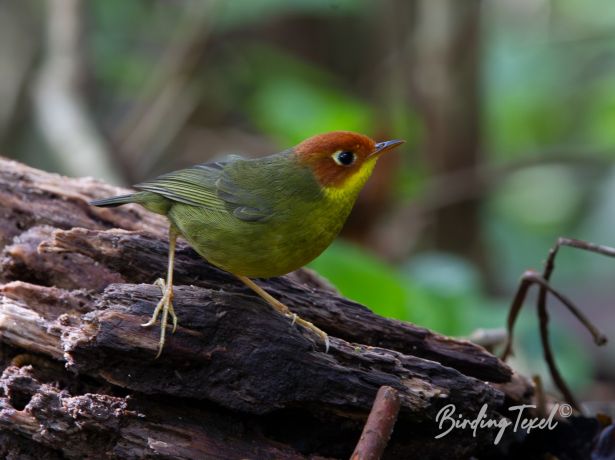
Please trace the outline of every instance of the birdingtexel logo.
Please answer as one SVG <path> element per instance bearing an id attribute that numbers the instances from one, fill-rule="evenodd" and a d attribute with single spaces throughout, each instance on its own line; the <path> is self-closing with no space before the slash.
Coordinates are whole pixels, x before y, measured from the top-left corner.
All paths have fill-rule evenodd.
<path id="1" fill-rule="evenodd" d="M 497 435 L 494 439 L 494 444 L 497 445 L 508 428 L 512 428 L 513 432 L 520 430 L 524 430 L 528 433 L 536 429 L 543 429 L 552 430 L 559 424 L 554 418 L 558 415 L 563 418 L 567 418 L 571 416 L 573 411 L 571 405 L 565 404 L 554 404 L 546 418 L 542 417 L 524 417 L 524 412 L 528 409 L 535 409 L 537 405 L 523 405 L 511 406 L 508 410 L 513 413 L 510 419 L 505 417 L 493 418 L 487 418 L 487 412 L 488 408 L 487 403 L 483 405 L 477 415 L 472 419 L 466 417 L 460 413 L 456 414 L 456 408 L 454 404 L 449 404 L 443 407 L 438 413 L 435 420 L 441 433 L 435 435 L 435 439 L 443 438 L 455 429 L 471 429 L 473 437 L 476 437 L 477 429 L 498 429 Z"/>

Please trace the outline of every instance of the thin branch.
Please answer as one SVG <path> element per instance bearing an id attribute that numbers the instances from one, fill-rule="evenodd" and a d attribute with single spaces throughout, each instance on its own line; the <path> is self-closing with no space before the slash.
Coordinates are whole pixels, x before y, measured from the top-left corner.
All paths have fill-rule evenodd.
<path id="1" fill-rule="evenodd" d="M 502 357 L 503 360 L 507 359 L 512 350 L 512 335 L 517 317 L 522 307 L 528 291 L 531 286 L 535 284 L 539 285 L 541 289 L 549 292 L 554 296 L 583 324 L 593 337 L 595 344 L 600 346 L 606 343 L 607 339 L 575 305 L 570 299 L 549 285 L 548 281 L 539 274 L 532 270 L 528 270 L 522 276 L 519 288 L 515 296 L 511 305 L 507 325 L 508 339 Z"/>
<path id="2" fill-rule="evenodd" d="M 380 459 L 387 445 L 394 428 L 400 408 L 401 404 L 398 392 L 394 388 L 387 386 L 382 386 L 378 391 L 360 439 L 351 457 L 351 460 L 376 460 Z"/>
<path id="3" fill-rule="evenodd" d="M 547 289 L 541 286 L 539 293 L 537 302 L 540 330 L 540 334 L 544 357 L 556 387 L 561 391 L 565 399 L 574 407 L 580 411 L 580 406 L 562 376 L 557 367 L 549 339 L 548 326 L 549 317 L 546 307 L 546 301 Z M 555 267 L 555 258 L 559 250 L 563 246 L 567 246 L 585 250 L 612 257 L 615 257 L 615 249 L 605 246 L 579 240 L 559 237 L 555 246 L 550 250 L 544 268 L 543 277 L 548 284 Z M 604 345 L 607 340 L 598 330 L 591 331 L 594 338 L 594 342 L 598 345 Z M 588 319 L 576 317 L 587 327 L 591 325 Z"/>
<path id="4" fill-rule="evenodd" d="M 574 304 L 571 300 L 550 286 L 549 282 L 555 266 L 555 258 L 561 246 L 568 246 L 600 254 L 611 257 L 615 257 L 615 249 L 610 247 L 573 239 L 560 237 L 551 249 L 545 262 L 542 276 L 533 271 L 528 271 L 523 274 L 519 287 L 511 305 L 507 322 L 508 339 L 501 358 L 505 361 L 512 351 L 513 332 L 516 319 L 526 297 L 530 286 L 534 284 L 539 285 L 539 293 L 537 301 L 537 310 L 539 321 L 541 342 L 543 349 L 543 354 L 553 380 L 567 402 L 580 411 L 580 407 L 557 367 L 549 339 L 549 332 L 548 328 L 549 318 L 546 305 L 547 291 L 561 301 L 591 334 L 596 345 L 600 346 L 606 344 L 607 339 Z"/>
<path id="5" fill-rule="evenodd" d="M 508 335 L 505 328 L 494 328 L 490 329 L 478 328 L 471 333 L 467 338 L 468 340 L 481 346 L 491 352 L 495 347 L 506 343 Z"/>
<path id="6" fill-rule="evenodd" d="M 553 381 L 555 385 L 563 395 L 564 399 L 576 409 L 580 411 L 580 407 L 571 390 L 566 383 L 557 366 L 549 338 L 549 331 L 548 327 L 549 319 L 548 313 L 546 307 L 546 290 L 541 288 L 538 301 L 538 310 L 540 338 L 543 351 L 543 355 Z"/>
<path id="7" fill-rule="evenodd" d="M 535 375 L 531 378 L 535 389 L 536 411 L 540 417 L 546 417 L 547 415 L 546 409 L 547 405 L 547 401 L 541 377 L 539 375 Z"/>

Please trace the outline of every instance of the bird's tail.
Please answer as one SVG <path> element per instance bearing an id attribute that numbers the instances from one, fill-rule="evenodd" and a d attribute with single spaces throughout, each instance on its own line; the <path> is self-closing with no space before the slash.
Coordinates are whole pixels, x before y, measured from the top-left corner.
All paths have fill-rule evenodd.
<path id="1" fill-rule="evenodd" d="M 126 195 L 117 196 L 96 200 L 90 201 L 90 205 L 101 207 L 113 207 L 135 202 L 135 194 L 128 194 Z"/>

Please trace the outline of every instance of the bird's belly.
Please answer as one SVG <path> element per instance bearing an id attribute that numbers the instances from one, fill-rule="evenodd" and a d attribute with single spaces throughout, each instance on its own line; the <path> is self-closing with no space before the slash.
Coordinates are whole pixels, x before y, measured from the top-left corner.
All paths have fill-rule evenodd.
<path id="1" fill-rule="evenodd" d="M 329 246 L 340 230 L 346 216 L 336 215 L 333 219 L 327 218 L 319 212 L 305 213 L 298 222 L 296 217 L 273 218 L 264 222 L 248 222 L 239 220 L 228 214 L 204 211 L 185 204 L 174 205 L 168 216 L 191 246 L 203 257 L 215 266 L 232 273 L 249 277 L 264 278 L 283 275 L 297 269 L 310 262 Z"/>

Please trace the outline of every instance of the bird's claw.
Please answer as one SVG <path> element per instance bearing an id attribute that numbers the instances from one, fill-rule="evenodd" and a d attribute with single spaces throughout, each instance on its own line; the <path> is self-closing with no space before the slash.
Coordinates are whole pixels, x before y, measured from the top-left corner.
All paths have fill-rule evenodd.
<path id="1" fill-rule="evenodd" d="M 328 334 L 327 334 L 312 323 L 301 318 L 297 314 L 292 314 L 293 318 L 293 325 L 296 323 L 311 331 L 317 335 L 323 342 L 325 346 L 325 353 L 328 353 L 330 346 L 330 342 Z"/>
<path id="2" fill-rule="evenodd" d="M 177 317 L 174 311 L 172 300 L 173 298 L 173 286 L 167 287 L 166 283 L 162 278 L 158 278 L 153 285 L 160 287 L 163 295 L 156 307 L 151 318 L 148 322 L 141 324 L 142 327 L 149 327 L 155 324 L 159 315 L 162 310 L 161 325 L 161 329 L 158 352 L 156 358 L 160 357 L 165 342 L 166 328 L 168 320 L 170 314 L 173 324 L 172 334 L 176 331 L 177 323 Z"/>
<path id="3" fill-rule="evenodd" d="M 166 288 L 166 283 L 164 279 L 162 278 L 158 278 L 153 284 L 161 289 L 161 290 L 164 295 Z"/>
<path id="4" fill-rule="evenodd" d="M 312 324 L 312 323 L 302 319 L 296 314 L 291 312 L 286 305 L 270 295 L 250 279 L 244 276 L 236 275 L 239 279 L 256 293 L 279 313 L 284 316 L 292 319 L 291 325 L 299 324 L 319 336 L 323 341 L 325 345 L 325 352 L 328 352 L 330 344 L 329 339 L 327 334 Z"/>

